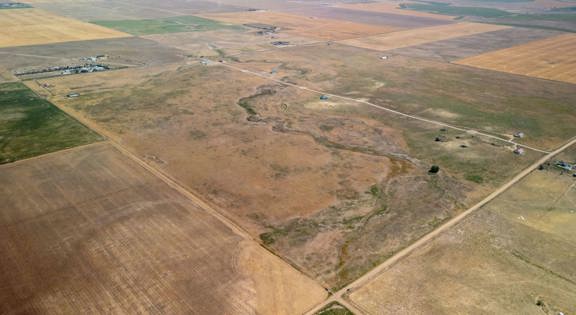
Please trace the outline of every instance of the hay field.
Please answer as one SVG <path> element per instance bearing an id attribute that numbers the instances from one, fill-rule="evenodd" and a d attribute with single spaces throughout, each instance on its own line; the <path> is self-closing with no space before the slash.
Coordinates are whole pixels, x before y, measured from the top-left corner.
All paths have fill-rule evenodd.
<path id="1" fill-rule="evenodd" d="M 325 293 L 322 288 L 278 258 L 251 241 L 247 241 L 110 146 L 104 143 L 76 149 L 0 167 L 0 226 L 0 314 L 89 314 L 104 313 L 113 314 L 146 313 L 186 314 L 299 314 L 324 299 Z"/>
<path id="2" fill-rule="evenodd" d="M 576 233 L 576 184 L 570 174 L 560 175 L 560 170 L 550 166 L 547 170 L 535 171 L 514 187 L 439 237 L 392 266 L 374 280 L 351 294 L 352 301 L 370 314 L 535 314 L 574 314 L 576 310 Z M 571 152 L 559 158 L 572 162 L 576 160 L 576 151 L 573 147 Z"/>
<path id="3" fill-rule="evenodd" d="M 480 33 L 489 32 L 510 28 L 506 26 L 472 23 L 463 22 L 455 24 L 445 25 L 409 30 L 399 31 L 381 35 L 374 36 L 355 39 L 343 40 L 338 43 L 364 48 L 380 51 L 385 51 L 393 49 L 423 44 L 443 40 L 471 35 Z"/>
<path id="4" fill-rule="evenodd" d="M 398 3 L 372 2 L 374 3 L 344 3 L 334 5 L 337 7 L 349 9 L 365 11 L 374 12 L 389 13 L 401 15 L 414 16 L 431 18 L 443 20 L 453 20 L 455 17 L 443 15 L 424 12 L 402 9 L 398 7 Z"/>
<path id="5" fill-rule="evenodd" d="M 103 27 L 52 14 L 46 11 L 35 9 L 21 9 L 17 10 L 0 10 L 0 48 L 6 47 L 47 44 L 74 41 L 127 37 L 131 35 Z"/>
<path id="6" fill-rule="evenodd" d="M 281 28 L 280 32 L 284 31 L 293 35 L 318 39 L 331 40 L 339 40 L 371 35 L 391 32 L 398 29 L 390 26 L 378 26 L 331 19 L 317 18 L 267 11 L 263 12 L 245 12 L 231 13 L 203 14 L 201 16 L 206 18 L 234 24 L 260 23 L 274 25 Z"/>
<path id="7" fill-rule="evenodd" d="M 576 35 L 572 34 L 566 34 L 528 43 L 510 48 L 463 59 L 456 62 L 457 64 L 527 76 L 551 80 L 561 81 L 576 84 L 576 39 Z"/>

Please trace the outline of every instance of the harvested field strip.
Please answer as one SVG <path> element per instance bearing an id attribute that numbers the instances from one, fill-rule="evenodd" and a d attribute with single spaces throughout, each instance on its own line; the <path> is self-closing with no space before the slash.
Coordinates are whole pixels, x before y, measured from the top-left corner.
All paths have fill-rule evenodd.
<path id="1" fill-rule="evenodd" d="M 339 40 L 391 32 L 399 29 L 389 26 L 379 26 L 322 18 L 313 18 L 290 14 L 273 12 L 265 11 L 267 12 L 249 12 L 231 13 L 209 14 L 201 15 L 204 17 L 228 23 L 239 24 L 258 23 L 274 25 L 280 28 L 280 32 L 286 32 L 298 36 L 329 40 Z"/>
<path id="2" fill-rule="evenodd" d="M 566 34 L 551 38 L 545 39 L 514 47 L 463 59 L 455 63 L 479 68 L 535 77 L 545 79 L 576 83 L 576 53 L 576 35 L 572 34 Z"/>
<path id="3" fill-rule="evenodd" d="M 474 23 L 459 23 L 455 24 L 438 26 L 409 30 L 394 32 L 386 34 L 362 38 L 345 40 L 339 41 L 340 43 L 353 46 L 381 51 L 385 51 L 393 49 L 418 45 L 448 39 L 466 36 L 481 33 L 495 31 L 508 28 L 510 27 L 505 26 Z"/>
<path id="4" fill-rule="evenodd" d="M 52 14 L 43 10 L 33 9 L 26 9 L 24 10 L 0 10 L 0 48 L 5 47 L 47 44 L 63 42 L 126 37 L 131 35 L 103 27 Z"/>

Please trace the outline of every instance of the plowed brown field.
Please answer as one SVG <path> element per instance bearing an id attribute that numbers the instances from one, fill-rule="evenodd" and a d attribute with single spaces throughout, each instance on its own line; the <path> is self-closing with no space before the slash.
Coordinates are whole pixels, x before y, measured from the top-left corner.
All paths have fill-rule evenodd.
<path id="1" fill-rule="evenodd" d="M 576 39 L 576 35 L 572 34 L 566 34 L 537 41 L 501 50 L 463 59 L 455 63 L 481 68 L 516 74 L 546 79 L 572 83 L 576 83 Z"/>
<path id="2" fill-rule="evenodd" d="M 74 41 L 129 37 L 130 35 L 125 33 L 99 26 L 52 14 L 43 10 L 33 9 L 19 9 L 17 10 L 0 10 L 0 48 L 5 47 L 47 44 Z"/>
<path id="3" fill-rule="evenodd" d="M 453 24 L 430 27 L 401 31 L 375 36 L 340 41 L 340 43 L 353 46 L 375 50 L 382 51 L 428 43 L 448 39 L 466 36 L 481 33 L 495 31 L 507 28 L 506 26 L 472 23 L 459 23 Z"/>
<path id="4" fill-rule="evenodd" d="M 235 232 L 107 144 L 97 144 L 11 164 L 0 167 L 0 310 L 1 314 L 102 314 L 300 314 L 322 300 L 325 294 L 322 288 L 255 243 L 247 240 Z"/>
<path id="5" fill-rule="evenodd" d="M 452 20 L 455 18 L 452 16 L 436 14 L 405 9 L 401 9 L 398 7 L 398 3 L 387 3 L 375 2 L 373 3 L 348 3 L 338 4 L 335 6 L 342 8 L 365 11 L 374 12 L 389 13 L 401 15 L 424 17 L 439 19 L 444 20 Z"/>

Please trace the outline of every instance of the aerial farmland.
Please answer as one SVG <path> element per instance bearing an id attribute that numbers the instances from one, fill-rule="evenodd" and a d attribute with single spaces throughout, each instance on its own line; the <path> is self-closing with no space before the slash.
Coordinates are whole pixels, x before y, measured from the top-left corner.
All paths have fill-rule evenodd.
<path id="1" fill-rule="evenodd" d="M 549 0 L 338 1 L 232 0 L 21 0 L 0 2 L 0 314 L 300 314 L 532 314 L 567 315 L 576 313 L 576 275 L 574 249 L 576 218 L 576 2 Z"/>

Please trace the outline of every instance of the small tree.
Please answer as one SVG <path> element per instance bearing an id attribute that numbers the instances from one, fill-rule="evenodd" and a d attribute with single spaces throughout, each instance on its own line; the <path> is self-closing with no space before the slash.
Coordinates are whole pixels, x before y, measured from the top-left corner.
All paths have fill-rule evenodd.
<path id="1" fill-rule="evenodd" d="M 429 171 L 429 174 L 435 174 L 439 172 L 440 168 L 440 167 L 436 165 L 432 165 Z"/>

